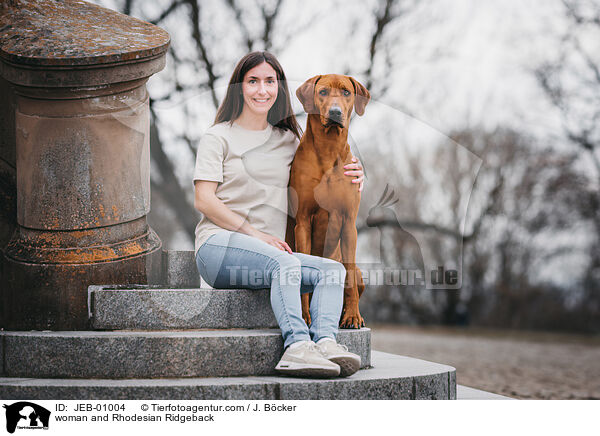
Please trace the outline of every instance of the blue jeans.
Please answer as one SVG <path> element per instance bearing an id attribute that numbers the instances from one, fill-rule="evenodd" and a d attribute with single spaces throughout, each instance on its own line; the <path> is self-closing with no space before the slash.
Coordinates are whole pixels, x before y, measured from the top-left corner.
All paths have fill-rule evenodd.
<path id="1" fill-rule="evenodd" d="M 282 332 L 285 347 L 302 340 L 311 340 L 315 342 L 326 337 L 335 339 L 343 302 L 343 290 L 346 272 L 342 264 L 334 260 L 298 253 L 289 254 L 256 238 L 239 233 L 224 230 L 213 235 L 201 246 L 196 254 L 196 262 L 200 275 L 208 284 L 217 289 L 270 289 L 271 306 Z M 311 323 L 310 330 L 302 318 L 300 292 L 313 292 L 310 307 Z"/>

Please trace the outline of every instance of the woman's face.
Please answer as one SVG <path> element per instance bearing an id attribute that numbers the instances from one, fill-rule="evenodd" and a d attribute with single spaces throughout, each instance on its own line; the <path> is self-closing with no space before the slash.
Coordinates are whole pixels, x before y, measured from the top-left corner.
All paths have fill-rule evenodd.
<path id="1" fill-rule="evenodd" d="M 276 72 L 270 64 L 264 62 L 249 70 L 245 75 L 242 84 L 242 90 L 244 101 L 244 109 L 249 111 L 257 115 L 263 115 L 266 117 L 270 109 L 276 101 L 278 93 L 278 85 Z"/>

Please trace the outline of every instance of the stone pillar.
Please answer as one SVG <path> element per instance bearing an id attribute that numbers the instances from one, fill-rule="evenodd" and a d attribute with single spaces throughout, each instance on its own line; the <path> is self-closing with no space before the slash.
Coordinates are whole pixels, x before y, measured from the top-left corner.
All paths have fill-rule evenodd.
<path id="1" fill-rule="evenodd" d="M 88 328 L 87 309 L 87 287 L 91 284 L 152 284 L 160 280 L 161 241 L 145 221 L 150 205 L 149 102 L 145 84 L 150 76 L 164 68 L 169 34 L 156 26 L 83 1 L 67 0 L 5 0 L 0 7 L 0 97 L 2 101 L 0 112 L 0 201 L 9 203 L 0 216 L 0 242 L 2 251 L 0 327 L 11 330 L 36 329 L 75 330 Z"/>

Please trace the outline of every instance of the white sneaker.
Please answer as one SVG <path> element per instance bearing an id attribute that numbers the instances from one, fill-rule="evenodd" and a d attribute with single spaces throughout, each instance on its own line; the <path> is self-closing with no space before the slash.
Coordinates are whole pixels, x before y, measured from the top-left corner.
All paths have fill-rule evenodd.
<path id="1" fill-rule="evenodd" d="M 303 341 L 297 345 L 288 347 L 277 365 L 275 369 L 281 373 L 295 376 L 324 378 L 339 376 L 341 370 L 339 365 L 329 360 L 324 358 L 314 342 L 310 341 Z"/>
<path id="2" fill-rule="evenodd" d="M 340 376 L 345 377 L 349 376 L 357 372 L 361 364 L 361 358 L 356 354 L 349 352 L 346 346 L 336 343 L 336 341 L 330 338 L 324 338 L 317 343 L 317 347 L 323 356 L 330 361 L 340 365 Z"/>

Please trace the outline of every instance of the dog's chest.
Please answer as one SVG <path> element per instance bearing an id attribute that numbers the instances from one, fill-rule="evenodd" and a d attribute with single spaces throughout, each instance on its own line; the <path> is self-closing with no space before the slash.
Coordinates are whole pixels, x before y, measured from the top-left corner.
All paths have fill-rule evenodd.
<path id="1" fill-rule="evenodd" d="M 350 178 L 344 174 L 343 162 L 326 171 L 318 185 L 314 189 L 314 196 L 315 200 L 320 207 L 329 211 L 345 211 L 350 209 L 354 202 L 353 200 L 358 194 L 356 185 L 351 183 Z"/>

